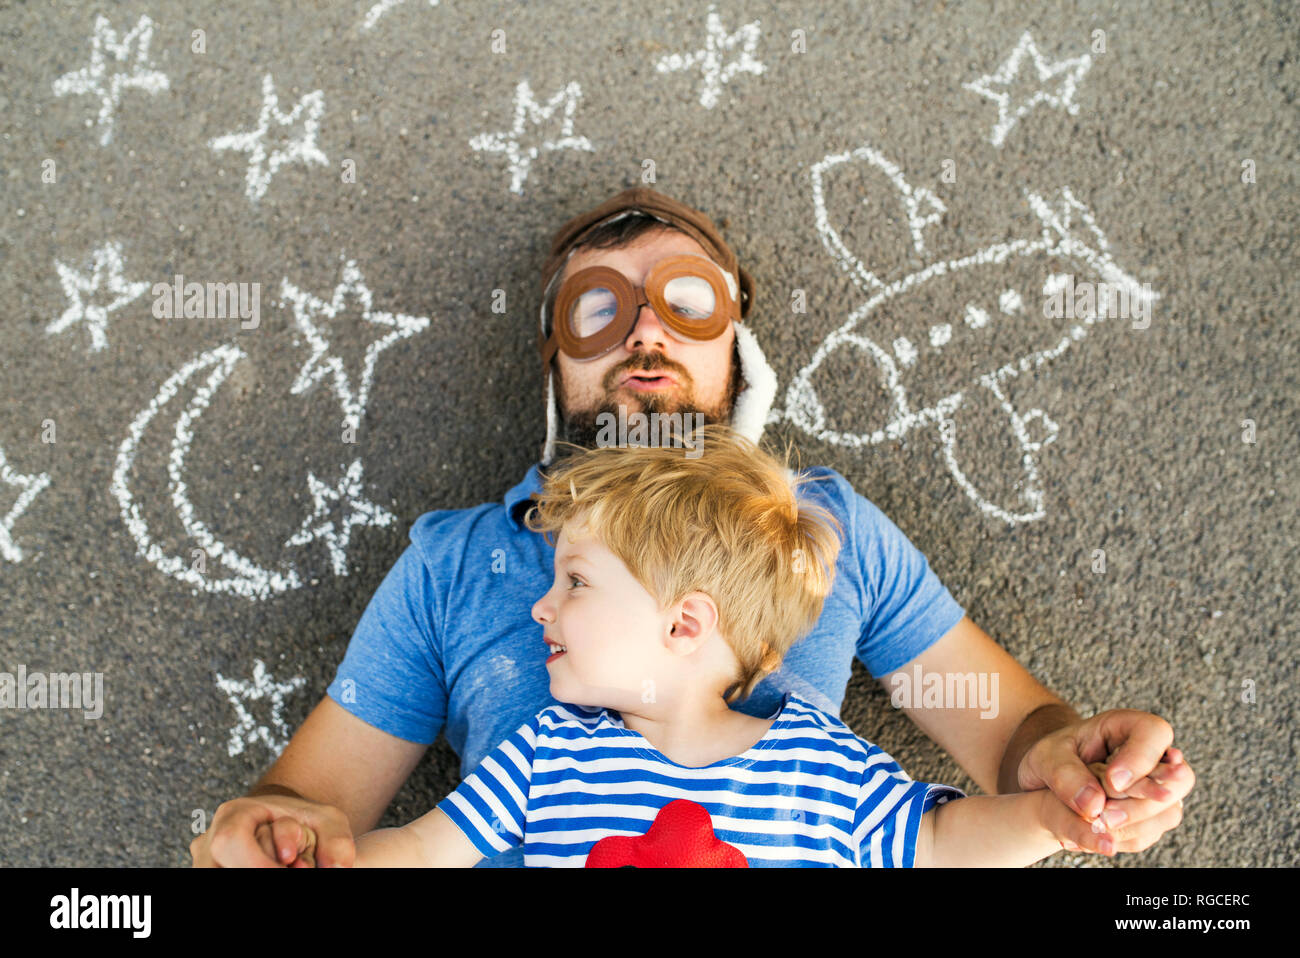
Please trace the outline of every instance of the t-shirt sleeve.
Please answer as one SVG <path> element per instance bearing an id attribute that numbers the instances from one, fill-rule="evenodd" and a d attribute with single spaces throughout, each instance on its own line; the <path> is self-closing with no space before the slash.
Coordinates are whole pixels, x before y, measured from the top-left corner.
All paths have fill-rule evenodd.
<path id="1" fill-rule="evenodd" d="M 486 858 L 520 846 L 523 840 L 531 774 L 541 719 L 539 714 L 525 723 L 482 760 L 478 767 L 436 806 L 450 817 Z"/>
<path id="2" fill-rule="evenodd" d="M 419 545 L 412 542 L 395 563 L 372 597 L 355 630 L 346 654 L 327 693 L 337 704 L 369 724 L 396 737 L 422 744 L 432 744 L 442 729 L 448 712 L 445 675 L 438 645 L 441 603 L 431 572 Z"/>
<path id="3" fill-rule="evenodd" d="M 872 744 L 860 789 L 853 834 L 859 853 L 859 864 L 863 867 L 914 867 L 916 843 L 922 815 L 937 804 L 966 797 L 963 791 L 953 786 L 913 781 L 887 753 Z"/>
<path id="4" fill-rule="evenodd" d="M 863 628 L 857 646 L 857 655 L 874 679 L 906 665 L 950 631 L 966 613 L 930 567 L 924 555 L 878 507 L 848 486 L 853 535 L 865 591 Z"/>

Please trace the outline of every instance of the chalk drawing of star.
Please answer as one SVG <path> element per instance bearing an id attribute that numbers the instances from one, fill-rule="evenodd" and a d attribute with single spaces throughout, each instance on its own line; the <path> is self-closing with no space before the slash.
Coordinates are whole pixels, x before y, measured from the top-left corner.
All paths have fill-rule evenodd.
<path id="1" fill-rule="evenodd" d="M 269 72 L 263 77 L 262 92 L 263 100 L 256 129 L 223 135 L 210 141 L 212 150 L 232 149 L 250 153 L 246 194 L 254 204 L 265 194 L 271 179 L 282 165 L 293 162 L 328 164 L 327 158 L 315 142 L 324 108 L 323 92 L 319 90 L 303 95 L 288 114 L 280 110 L 272 76 Z M 301 134 L 282 146 L 274 146 L 268 153 L 267 140 L 273 124 L 277 127 L 294 127 L 305 112 Z"/>
<path id="2" fill-rule="evenodd" d="M 217 672 L 216 686 L 227 695 L 236 712 L 238 725 L 232 729 L 227 752 L 232 758 L 242 753 L 246 746 L 261 741 L 274 756 L 283 751 L 289 736 L 289 730 L 282 716 L 284 696 L 302 687 L 308 681 L 302 677 L 295 677 L 286 682 L 275 682 L 261 660 L 255 660 L 252 682 L 226 678 Z M 246 706 L 245 702 L 270 701 L 270 723 L 274 731 L 258 724 Z"/>
<path id="3" fill-rule="evenodd" d="M 337 485 L 331 488 L 309 472 L 308 481 L 314 504 L 314 512 L 304 522 L 300 529 L 285 545 L 306 545 L 321 538 L 330 552 L 334 574 L 345 577 L 349 572 L 346 553 L 350 540 L 352 527 L 358 526 L 387 526 L 395 517 L 377 505 L 361 497 L 363 463 L 358 459 L 353 462 Z M 341 504 L 344 515 L 339 523 L 328 517 L 335 503 Z"/>
<path id="4" fill-rule="evenodd" d="M 11 562 L 20 562 L 23 558 L 23 551 L 13 542 L 12 531 L 14 523 L 25 511 L 34 499 L 50 482 L 50 475 L 43 473 L 27 475 L 19 473 L 8 465 L 3 448 L 0 446 L 0 482 L 21 490 L 15 503 L 0 522 L 0 556 Z"/>
<path id="5" fill-rule="evenodd" d="M 510 132 L 482 133 L 471 139 L 468 144 L 477 151 L 506 153 L 512 177 L 510 190 L 518 195 L 522 193 L 522 184 L 528 175 L 531 164 L 541 152 L 563 149 L 580 149 L 594 152 L 594 148 L 586 137 L 573 135 L 574 113 L 582 93 L 578 82 L 570 82 L 543 106 L 537 103 L 527 80 L 522 80 L 516 87 L 514 103 L 514 121 Z M 545 140 L 539 145 L 521 148 L 527 122 L 537 127 L 552 117 L 562 102 L 564 108 L 559 138 Z"/>
<path id="6" fill-rule="evenodd" d="M 148 16 L 142 15 L 134 28 L 119 39 L 109 20 L 101 15 L 96 17 L 91 40 L 92 48 L 90 65 L 57 78 L 52 85 L 55 96 L 91 94 L 100 98 L 100 109 L 96 121 L 86 120 L 87 127 L 97 122 L 103 129 L 100 144 L 107 145 L 111 140 L 115 112 L 125 90 L 133 88 L 156 94 L 169 88 L 168 76 L 150 67 L 149 50 L 154 24 Z M 122 64 L 130 63 L 130 71 L 108 73 L 106 53 L 111 54 L 114 62 Z"/>
<path id="7" fill-rule="evenodd" d="M 690 69 L 699 63 L 703 76 L 699 103 L 706 108 L 712 109 L 718 102 L 722 84 L 729 82 L 737 73 L 744 72 L 760 75 L 766 71 L 764 65 L 752 57 L 761 33 L 759 19 L 742 26 L 734 33 L 727 34 L 713 4 L 708 9 L 706 28 L 707 32 L 704 48 L 685 54 L 672 54 L 662 58 L 656 64 L 656 70 L 661 73 Z M 736 60 L 723 65 L 725 55 L 743 41 L 743 47 Z"/>
<path id="8" fill-rule="evenodd" d="M 312 352 L 291 387 L 291 394 L 299 395 L 321 380 L 328 378 L 345 414 L 344 424 L 356 430 L 367 406 L 379 354 L 390 346 L 427 328 L 430 318 L 374 310 L 371 292 L 354 260 L 350 260 L 344 265 L 341 282 L 335 287 L 331 301 L 327 303 L 294 285 L 286 278 L 282 280 L 281 295 L 292 303 L 296 322 L 311 346 Z M 354 389 L 341 357 L 331 353 L 331 344 L 312 317 L 336 318 L 344 308 L 345 299 L 349 294 L 359 300 L 363 309 L 362 320 L 391 330 L 367 346 L 358 387 Z"/>
<path id="9" fill-rule="evenodd" d="M 61 316 L 46 327 L 46 334 L 60 333 L 75 323 L 84 322 L 91 335 L 91 351 L 98 351 L 107 347 L 106 326 L 109 314 L 136 299 L 151 288 L 147 281 L 129 282 L 124 279 L 122 253 L 120 243 L 110 242 L 92 251 L 92 267 L 89 274 L 82 274 L 60 261 L 55 260 L 55 267 L 69 304 Z M 103 290 L 114 297 L 108 305 L 97 305 L 87 301 Z"/>
<path id="10" fill-rule="evenodd" d="M 1046 103 L 1074 115 L 1078 114 L 1078 104 L 1073 101 L 1077 85 L 1093 64 L 1089 54 L 1049 64 L 1040 54 L 1029 31 L 1025 31 L 1013 51 L 994 73 L 964 84 L 964 88 L 993 100 L 998 104 L 999 116 L 993 128 L 990 141 L 996 147 L 1001 147 L 1008 133 L 1017 122 L 1040 103 Z M 1027 55 L 1031 57 L 1040 86 L 1030 96 L 1015 104 L 1009 88 L 1019 73 Z"/>
<path id="11" fill-rule="evenodd" d="M 368 31 L 374 28 L 378 21 L 392 8 L 403 4 L 406 0 L 381 0 L 381 2 L 375 3 L 368 11 L 361 26 L 361 31 Z M 438 7 L 439 0 L 429 0 L 429 7 Z"/>

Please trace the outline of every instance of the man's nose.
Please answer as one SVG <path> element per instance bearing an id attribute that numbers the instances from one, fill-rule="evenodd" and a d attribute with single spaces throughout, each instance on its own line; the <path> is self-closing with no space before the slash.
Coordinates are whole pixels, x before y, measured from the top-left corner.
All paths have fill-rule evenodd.
<path id="1" fill-rule="evenodd" d="M 629 351 L 635 352 L 638 346 L 649 348 L 657 348 L 662 352 L 667 344 L 668 334 L 649 301 L 643 301 L 638 310 L 636 321 L 624 343 Z"/>

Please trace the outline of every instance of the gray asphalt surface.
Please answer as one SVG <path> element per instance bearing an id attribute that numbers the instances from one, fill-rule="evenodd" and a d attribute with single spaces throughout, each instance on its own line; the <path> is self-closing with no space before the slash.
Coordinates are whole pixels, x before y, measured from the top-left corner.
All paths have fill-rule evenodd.
<path id="1" fill-rule="evenodd" d="M 259 660 L 286 690 L 280 719 L 292 731 L 322 696 L 358 619 L 422 512 L 499 500 L 537 458 L 544 433 L 536 343 L 537 276 L 555 228 L 655 168 L 654 186 L 711 213 L 758 284 L 751 325 L 780 381 L 768 439 L 796 441 L 806 462 L 834 466 L 910 535 L 973 619 L 1083 714 L 1122 706 L 1165 716 L 1198 778 L 1180 827 L 1146 852 L 1112 861 L 1058 854 L 1045 867 L 1280 866 L 1300 861 L 1296 712 L 1297 556 L 1297 23 L 1288 4 L 719 3 L 725 33 L 758 20 L 752 55 L 764 72 L 735 72 L 704 107 L 702 67 L 657 72 L 660 58 L 705 46 L 707 6 L 675 1 L 614 15 L 604 4 L 404 2 L 367 21 L 372 4 L 17 3 L 0 12 L 0 445 L 10 472 L 0 484 L 0 520 L 13 545 L 0 562 L 0 670 L 103 672 L 103 717 L 73 711 L 0 709 L 0 865 L 186 865 L 195 814 L 243 792 L 273 760 L 278 734 L 266 699 L 247 704 L 268 737 L 230 746 L 240 716 L 217 676 L 250 683 Z M 328 378 L 292 391 L 312 352 L 282 291 L 286 282 L 326 302 L 353 260 L 379 311 L 428 321 L 378 355 L 353 444 L 341 443 L 341 399 Z M 817 428 L 788 391 L 824 341 L 856 315 L 920 409 L 961 391 L 952 468 L 934 422 L 865 446 L 833 441 L 886 427 L 888 401 L 873 352 L 843 346 L 808 375 L 825 416 Z M 66 293 L 56 263 L 85 278 L 105 246 L 118 243 L 123 283 L 186 281 L 261 284 L 260 326 L 228 318 L 156 319 L 152 293 L 112 292 L 107 264 L 87 294 Z M 975 787 L 856 664 L 842 717 L 919 778 Z M 267 73 L 284 111 L 320 90 L 319 154 L 283 163 L 253 199 L 246 180 L 251 154 L 211 142 L 256 127 Z M 153 24 L 146 68 L 166 78 L 166 89 L 122 86 L 106 144 L 98 97 L 59 79 L 90 67 L 97 14 L 122 37 L 147 13 Z M 578 84 L 571 132 L 591 148 L 540 150 L 515 192 L 507 156 L 470 146 L 476 136 L 510 130 L 521 80 L 541 103 Z M 340 575 L 324 540 L 285 546 L 312 513 L 309 472 L 333 485 L 352 462 L 364 463 L 364 496 L 392 520 L 353 528 Z M 1043 286 L 1066 271 L 1092 283 L 1121 274 L 1156 294 L 1145 330 L 1120 317 L 1082 323 L 1043 317 Z M 384 825 L 421 815 L 456 784 L 457 758 L 441 739 L 395 799 Z M 327 329 L 355 402 L 373 332 L 354 296 Z M 996 75 L 1028 31 L 1043 60 L 988 88 L 1005 96 L 1011 123 L 996 146 L 1000 104 L 966 86 Z M 1087 336 L 1001 383 L 1025 436 L 978 377 L 1058 344 L 1076 324 Z M 233 583 L 212 593 L 179 578 L 206 535 L 249 562 L 239 574 L 208 554 L 206 580 Z M 249 599 L 235 585 L 293 566 L 301 585 Z M 855 275 L 818 230 L 814 169 L 821 170 L 826 221 L 863 270 Z M 562 110 L 520 134 L 523 150 L 559 138 Z M 983 251 L 994 263 L 923 274 Z M 866 309 L 881 287 L 925 275 Z M 92 339 L 95 310 L 107 310 L 102 349 Z M 49 481 L 15 514 L 17 499 L 42 475 Z M 138 68 L 107 53 L 106 77 Z M 1009 288 L 1023 296 L 1023 308 L 1000 308 Z M 81 319 L 50 331 L 81 300 Z M 302 122 L 266 149 L 286 149 Z"/>

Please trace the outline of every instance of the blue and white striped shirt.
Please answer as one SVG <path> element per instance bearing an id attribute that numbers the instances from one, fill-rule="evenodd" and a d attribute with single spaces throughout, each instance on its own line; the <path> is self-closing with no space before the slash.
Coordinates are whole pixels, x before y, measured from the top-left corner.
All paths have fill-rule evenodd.
<path id="1" fill-rule="evenodd" d="M 716 837 L 738 848 L 752 867 L 912 867 L 921 814 L 935 805 L 966 795 L 952 786 L 914 782 L 887 753 L 853 733 L 842 721 L 790 692 L 766 735 L 743 754 L 694 769 L 674 763 L 609 710 L 559 704 L 541 711 L 496 748 L 439 805 L 487 858 L 521 846 L 525 867 L 582 867 L 594 843 L 608 836 L 645 835 L 661 808 L 676 799 L 690 799 L 708 810 Z"/>

